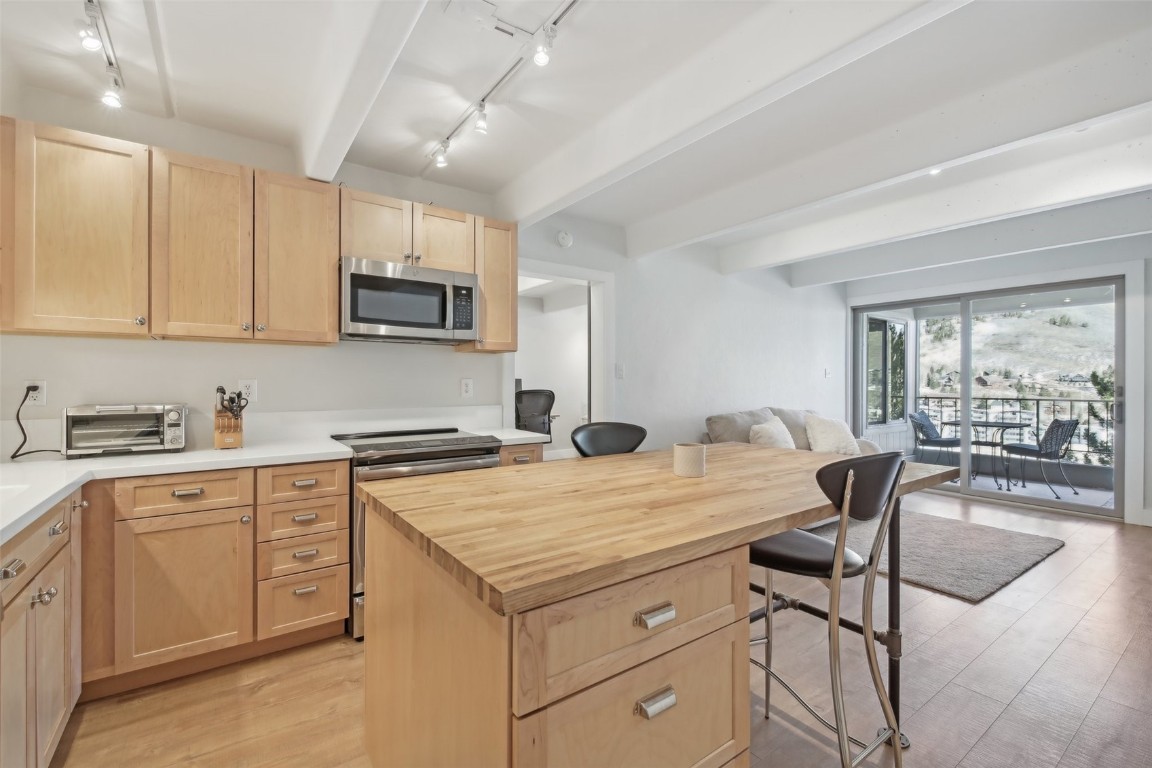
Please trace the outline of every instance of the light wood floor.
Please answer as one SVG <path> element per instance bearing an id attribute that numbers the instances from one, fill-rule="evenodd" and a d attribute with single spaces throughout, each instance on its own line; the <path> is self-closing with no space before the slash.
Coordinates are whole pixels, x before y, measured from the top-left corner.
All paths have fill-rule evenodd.
<path id="1" fill-rule="evenodd" d="M 908 768 L 1127 768 L 1152 763 L 1152 530 L 1052 513 L 1024 511 L 936 494 L 917 494 L 905 504 L 911 509 L 1065 539 L 1067 546 L 979 606 L 906 585 L 901 589 L 905 640 L 902 719 L 913 746 L 903 754 Z M 343 637 L 79 707 L 71 721 L 52 766 L 160 767 L 165 766 L 369 766 L 362 749 L 362 645 Z M 831 734 L 816 725 L 779 689 L 773 686 L 770 720 L 763 719 L 763 675 L 752 667 L 752 768 L 801 768 L 835 765 Z M 823 623 L 790 610 L 777 615 L 775 665 L 822 710 L 830 713 Z M 882 720 L 868 679 L 860 637 L 844 632 L 842 642 L 850 723 L 854 734 L 868 741 Z M 776 588 L 817 602 L 826 592 L 817 582 L 778 578 Z M 890 756 L 882 751 L 866 765 L 891 765 Z M 877 612 L 883 615 L 886 584 L 881 581 Z M 858 591 L 845 599 L 859 615 Z"/>

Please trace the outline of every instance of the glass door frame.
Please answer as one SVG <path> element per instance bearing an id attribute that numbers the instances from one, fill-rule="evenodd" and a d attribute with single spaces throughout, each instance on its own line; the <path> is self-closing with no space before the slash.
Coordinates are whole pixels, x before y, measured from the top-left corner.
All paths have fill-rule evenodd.
<path id="1" fill-rule="evenodd" d="M 961 444 L 958 460 L 960 476 L 958 485 L 947 484 L 938 487 L 944 490 L 999 502 L 1024 504 L 1075 513 L 1096 515 L 1089 506 L 1061 499 L 1013 498 L 1005 492 L 975 488 L 971 484 L 973 379 L 971 307 L 973 301 L 1032 292 L 1057 292 L 1063 289 L 1109 286 L 1113 287 L 1114 327 L 1115 408 L 1120 417 L 1114 419 L 1113 446 L 1113 514 L 1106 517 L 1124 520 L 1124 511 L 1127 419 L 1125 404 L 1127 392 L 1125 321 L 1125 300 L 1126 276 L 1116 275 L 953 294 L 928 296 L 896 302 L 852 307 L 852 418 L 854 430 L 863 435 L 868 426 L 866 369 L 867 365 L 867 324 L 869 317 L 884 318 L 894 312 L 921 306 L 955 303 L 960 306 L 961 375 L 959 399 Z M 915 409 L 919 401 L 919 383 L 921 379 L 919 340 L 914 360 L 906 360 L 911 375 L 906 376 L 905 409 Z M 906 334 L 905 347 L 907 356 L 908 343 Z"/>

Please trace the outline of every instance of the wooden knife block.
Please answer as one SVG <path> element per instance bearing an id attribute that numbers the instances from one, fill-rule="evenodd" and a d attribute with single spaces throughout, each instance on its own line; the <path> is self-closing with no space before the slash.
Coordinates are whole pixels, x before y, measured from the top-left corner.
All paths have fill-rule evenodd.
<path id="1" fill-rule="evenodd" d="M 238 448 L 243 447 L 243 417 L 234 417 L 229 411 L 216 409 L 214 423 L 214 445 L 215 449 Z"/>

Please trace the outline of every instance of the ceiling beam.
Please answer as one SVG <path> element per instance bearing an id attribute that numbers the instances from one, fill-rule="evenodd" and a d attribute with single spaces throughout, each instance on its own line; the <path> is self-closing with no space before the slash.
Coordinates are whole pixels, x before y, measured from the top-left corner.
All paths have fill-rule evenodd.
<path id="1" fill-rule="evenodd" d="M 309 177 L 325 181 L 333 180 L 427 4 L 427 0 L 391 0 L 370 6 L 360 3 L 333 4 L 334 24 L 327 48 L 327 56 L 319 58 L 322 75 L 315 80 L 321 93 L 315 94 L 317 105 L 312 121 L 303 129 L 298 146 L 302 172 Z"/>
<path id="2" fill-rule="evenodd" d="M 822 257 L 793 264 L 789 268 L 791 285 L 798 288 L 845 282 L 1069 246 L 1144 235 L 1152 233 L 1152 191 L 1146 189 L 1137 192 L 1018 216 L 981 224 Z"/>

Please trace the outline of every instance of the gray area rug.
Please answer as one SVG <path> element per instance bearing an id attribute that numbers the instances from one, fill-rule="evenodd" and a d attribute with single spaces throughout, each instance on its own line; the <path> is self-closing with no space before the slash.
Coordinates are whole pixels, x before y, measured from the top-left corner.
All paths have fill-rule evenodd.
<path id="1" fill-rule="evenodd" d="M 972 602 L 979 602 L 1011 582 L 1062 547 L 1065 542 L 1058 539 L 1018 532 L 905 510 L 901 515 L 901 580 Z M 851 521 L 846 545 L 867 559 L 879 522 L 879 518 L 871 521 Z M 837 523 L 832 523 L 810 530 L 817 535 L 835 542 Z M 887 545 L 880 562 L 880 572 L 887 574 Z"/>

